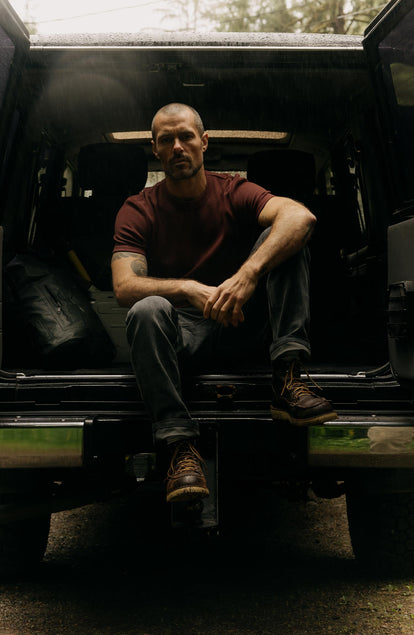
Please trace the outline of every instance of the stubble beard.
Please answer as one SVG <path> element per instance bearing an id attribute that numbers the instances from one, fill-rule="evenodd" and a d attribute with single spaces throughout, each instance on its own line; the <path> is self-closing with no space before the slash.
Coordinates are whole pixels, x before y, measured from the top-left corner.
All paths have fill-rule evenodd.
<path id="1" fill-rule="evenodd" d="M 167 176 L 176 181 L 185 180 L 189 179 L 196 175 L 200 170 L 203 164 L 201 161 L 199 164 L 194 164 L 190 158 L 184 157 L 183 156 L 182 163 L 177 164 L 172 161 L 167 164 L 164 168 L 164 171 Z"/>

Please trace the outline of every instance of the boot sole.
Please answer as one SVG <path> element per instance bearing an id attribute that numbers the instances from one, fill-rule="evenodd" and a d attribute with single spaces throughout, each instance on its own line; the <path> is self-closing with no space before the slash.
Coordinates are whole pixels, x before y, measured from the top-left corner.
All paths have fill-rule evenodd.
<path id="1" fill-rule="evenodd" d="M 336 420 L 338 417 L 337 413 L 333 411 L 325 413 L 311 417 L 305 418 L 300 419 L 292 417 L 287 411 L 277 409 L 271 406 L 271 415 L 273 420 L 280 421 L 287 421 L 293 425 L 306 427 L 305 426 L 320 424 L 329 421 Z"/>
<path id="2" fill-rule="evenodd" d="M 184 502 L 196 500 L 204 498 L 209 496 L 209 490 L 201 487 L 189 486 L 190 487 L 185 487 L 169 493 L 166 498 L 167 502 Z"/>

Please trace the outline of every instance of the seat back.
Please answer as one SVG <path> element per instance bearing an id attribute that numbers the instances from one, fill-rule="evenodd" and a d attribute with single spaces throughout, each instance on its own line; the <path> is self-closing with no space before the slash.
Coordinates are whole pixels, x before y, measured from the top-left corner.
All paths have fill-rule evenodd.
<path id="1" fill-rule="evenodd" d="M 79 183 L 83 194 L 89 194 L 72 200 L 72 214 L 70 248 L 74 251 L 95 285 L 98 289 L 110 290 L 112 286 L 110 264 L 113 244 L 114 224 L 117 213 L 128 196 L 138 193 L 145 185 L 148 172 L 145 150 L 137 144 L 119 144 L 93 144 L 81 148 L 78 161 L 78 171 Z"/>
<path id="2" fill-rule="evenodd" d="M 327 197 L 314 196 L 316 180 L 315 161 L 313 155 L 302 151 L 279 149 L 259 152 L 249 158 L 247 173 L 247 178 L 267 189 L 277 196 L 285 196 L 305 204 L 316 216 L 318 220 L 314 233 L 309 244 L 311 255 L 311 282 L 310 286 L 311 324 L 311 338 L 313 358 L 322 358 L 327 354 L 331 360 L 334 349 L 339 347 L 336 328 L 337 316 L 346 314 L 348 310 L 345 289 L 345 283 L 340 254 L 340 243 L 336 224 L 337 216 L 332 206 L 327 209 Z"/>
<path id="3" fill-rule="evenodd" d="M 303 151 L 282 149 L 274 149 L 257 152 L 249 157 L 247 168 L 247 179 L 265 188 L 275 195 L 288 197 L 306 204 L 311 200 L 315 187 L 315 161 L 313 155 Z"/>
<path id="4" fill-rule="evenodd" d="M 117 197 L 130 195 L 139 192 L 145 185 L 148 173 L 146 154 L 142 146 L 134 143 L 100 143 L 81 147 L 78 162 L 78 174 L 80 187 L 84 190 L 92 190 L 92 197 L 101 196 Z"/>

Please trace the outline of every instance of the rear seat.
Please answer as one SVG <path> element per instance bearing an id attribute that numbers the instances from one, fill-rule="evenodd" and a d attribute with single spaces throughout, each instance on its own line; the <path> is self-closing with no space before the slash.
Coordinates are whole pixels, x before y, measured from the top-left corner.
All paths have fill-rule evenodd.
<path id="1" fill-rule="evenodd" d="M 71 224 L 69 240 L 69 246 L 76 254 L 96 288 L 105 291 L 112 291 L 112 284 L 110 264 L 113 244 L 114 223 L 116 215 L 125 200 L 129 195 L 138 193 L 145 185 L 148 172 L 145 150 L 137 144 L 93 144 L 81 148 L 78 161 L 78 177 L 83 196 L 71 200 Z M 91 194 L 85 198 L 85 192 Z"/>
<path id="2" fill-rule="evenodd" d="M 148 172 L 145 150 L 137 144 L 94 144 L 81 148 L 78 163 L 79 183 L 83 193 L 92 194 L 71 201 L 71 229 L 69 247 L 84 268 L 92 282 L 90 293 L 92 305 L 116 347 L 115 363 L 129 363 L 129 347 L 126 339 L 125 320 L 127 309 L 119 307 L 112 290 L 112 281 L 110 264 L 113 244 L 114 225 L 116 214 L 128 196 L 139 192 L 145 186 Z"/>

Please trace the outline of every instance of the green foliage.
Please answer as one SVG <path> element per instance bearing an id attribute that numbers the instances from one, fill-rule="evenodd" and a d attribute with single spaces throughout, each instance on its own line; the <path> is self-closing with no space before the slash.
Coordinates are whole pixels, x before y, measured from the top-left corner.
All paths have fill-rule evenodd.
<path id="1" fill-rule="evenodd" d="M 362 34 L 365 28 L 386 3 L 379 0 L 231 0 L 215 0 L 206 8 L 197 0 L 178 0 L 173 9 L 169 3 L 162 12 L 165 18 L 174 18 L 179 30 L 195 30 L 203 25 L 211 25 L 208 29 L 227 32 L 292 32 L 354 34 Z"/>
<path id="2" fill-rule="evenodd" d="M 164 9 L 159 10 L 163 16 L 162 19 L 168 20 L 180 25 L 178 30 L 191 31 L 196 31 L 198 28 L 198 22 L 202 14 L 200 0 L 175 0 L 174 3 L 167 2 Z"/>
<path id="3" fill-rule="evenodd" d="M 204 17 L 209 18 L 215 25 L 218 31 L 242 32 L 249 31 L 266 32 L 274 30 L 276 24 L 276 31 L 286 32 L 290 32 L 294 31 L 297 20 L 295 9 L 288 9 L 286 0 L 235 0 L 232 2 L 228 2 L 221 0 L 216 0 L 211 9 L 204 12 Z"/>

